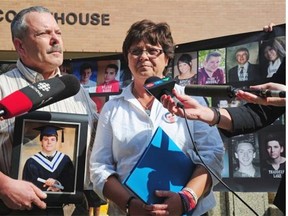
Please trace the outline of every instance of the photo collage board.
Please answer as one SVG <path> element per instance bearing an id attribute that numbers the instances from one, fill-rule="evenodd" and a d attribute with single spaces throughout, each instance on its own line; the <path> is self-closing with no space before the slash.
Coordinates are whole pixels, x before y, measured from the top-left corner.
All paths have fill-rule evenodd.
<path id="1" fill-rule="evenodd" d="M 177 45 L 175 51 L 174 61 L 170 66 L 170 76 L 174 78 L 178 84 L 183 86 L 190 85 L 225 85 L 230 86 L 234 89 L 243 88 L 253 85 L 265 83 L 275 73 L 286 56 L 286 47 L 285 24 L 274 27 L 272 32 L 268 32 L 258 31 L 222 37 Z M 278 154 L 282 159 L 286 157 L 285 140 L 285 114 L 274 122 L 273 124 L 254 133 L 236 136 L 229 138 L 220 132 L 225 147 L 224 166 L 222 174 L 222 179 L 229 187 L 235 191 L 246 192 L 252 192 L 277 191 L 278 186 L 283 175 L 285 175 L 285 162 L 277 166 L 271 165 L 271 158 L 276 157 L 273 149 L 276 146 L 271 145 L 271 140 L 277 140 L 279 149 Z M 227 93 L 227 97 L 205 97 L 208 106 L 223 108 L 232 107 L 237 107 L 244 104 L 244 102 L 237 100 Z M 252 163 L 254 171 L 241 169 L 239 163 L 246 164 Z M 223 184 L 219 183 L 213 190 L 225 191 L 229 190 Z"/>

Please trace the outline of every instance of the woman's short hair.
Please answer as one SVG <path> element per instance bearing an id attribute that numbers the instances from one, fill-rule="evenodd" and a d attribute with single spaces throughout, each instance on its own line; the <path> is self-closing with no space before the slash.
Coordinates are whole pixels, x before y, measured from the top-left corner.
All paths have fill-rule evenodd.
<path id="1" fill-rule="evenodd" d="M 174 44 L 172 36 L 170 29 L 170 26 L 166 23 L 165 22 L 155 23 L 149 20 L 144 19 L 144 20 L 133 23 L 127 33 L 126 37 L 123 43 L 122 49 L 124 57 L 127 62 L 127 58 L 129 51 L 130 47 L 134 44 L 139 42 L 142 41 L 149 43 L 153 45 L 158 45 L 159 43 L 162 47 L 163 51 L 170 60 L 174 57 Z"/>

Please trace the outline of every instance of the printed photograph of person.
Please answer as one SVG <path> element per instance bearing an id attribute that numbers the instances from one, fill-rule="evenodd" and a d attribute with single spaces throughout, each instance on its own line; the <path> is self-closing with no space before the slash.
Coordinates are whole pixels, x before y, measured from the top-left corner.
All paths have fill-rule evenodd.
<path id="1" fill-rule="evenodd" d="M 85 89 L 86 90 L 90 93 L 95 93 L 96 83 L 96 82 L 92 80 L 93 71 L 92 66 L 90 63 L 85 62 L 80 65 L 80 83 Z"/>
<path id="2" fill-rule="evenodd" d="M 242 139 L 232 141 L 232 145 L 234 149 L 234 161 L 233 163 L 235 166 L 233 173 L 233 177 L 236 178 L 250 178 L 261 177 L 260 168 L 258 164 L 259 164 L 259 151 L 258 147 L 256 150 L 256 146 L 252 139 L 251 139 L 252 138 L 246 137 L 250 139 Z M 244 135 L 243 138 L 245 138 Z"/>
<path id="3" fill-rule="evenodd" d="M 105 66 L 104 73 L 103 82 L 99 83 L 99 81 L 96 90 L 97 93 L 118 92 L 120 91 L 120 84 L 119 80 L 116 79 L 117 74 L 119 70 L 119 66 L 117 64 L 111 63 Z M 99 79 L 96 81 L 101 80 L 100 73 L 99 75 Z M 100 72 L 100 69 L 99 70 Z"/>
<path id="4" fill-rule="evenodd" d="M 204 85 L 213 84 L 222 84 L 226 83 L 225 70 L 225 49 L 223 48 L 224 49 L 211 50 L 199 51 L 199 61 L 198 80 L 198 84 Z"/>
<path id="5" fill-rule="evenodd" d="M 174 67 L 174 74 L 177 85 L 178 84 L 182 86 L 185 86 L 191 84 L 197 84 L 197 52 L 193 52 L 191 53 L 184 53 L 179 55 L 175 57 L 175 61 L 176 63 Z"/>
<path id="6" fill-rule="evenodd" d="M 258 59 L 259 47 L 257 42 L 252 43 L 239 46 L 231 47 L 227 48 L 227 60 L 226 58 L 227 64 L 228 78 L 227 82 L 232 83 L 234 82 L 253 81 L 259 80 L 261 77 L 259 69 Z"/>
<path id="7" fill-rule="evenodd" d="M 281 178 L 283 177 L 281 176 L 285 174 L 286 167 L 285 146 L 285 131 L 283 126 L 283 130 L 281 129 L 277 131 L 273 130 L 267 130 L 263 131 L 262 135 L 266 134 L 262 140 L 261 138 L 261 142 L 263 142 L 263 161 L 262 166 L 263 174 L 264 174 L 269 177 L 274 178 Z"/>
<path id="8" fill-rule="evenodd" d="M 263 71 L 265 79 L 266 78 L 271 78 L 277 71 L 283 60 L 283 59 L 286 55 L 286 50 L 285 48 L 286 44 L 285 40 L 285 36 L 281 37 L 277 37 L 273 39 L 265 41 L 262 41 L 260 45 L 260 61 L 262 66 L 261 67 L 261 71 Z"/>
<path id="9" fill-rule="evenodd" d="M 45 125 L 40 127 L 35 128 L 33 129 L 39 131 L 40 135 L 40 139 L 41 151 L 40 151 L 29 158 L 26 162 L 23 169 L 23 179 L 31 182 L 44 191 L 59 192 L 72 192 L 74 187 L 75 169 L 72 161 L 69 156 L 57 150 L 58 136 L 58 130 L 62 130 L 62 143 L 63 139 L 64 129 L 57 126 L 51 125 Z"/>
<path id="10" fill-rule="evenodd" d="M 126 65 L 121 62 L 121 68 L 119 72 L 117 73 L 119 73 L 119 77 L 120 89 L 122 89 L 129 85 L 132 81 L 132 74 L 128 67 L 126 66 L 128 65 Z"/>

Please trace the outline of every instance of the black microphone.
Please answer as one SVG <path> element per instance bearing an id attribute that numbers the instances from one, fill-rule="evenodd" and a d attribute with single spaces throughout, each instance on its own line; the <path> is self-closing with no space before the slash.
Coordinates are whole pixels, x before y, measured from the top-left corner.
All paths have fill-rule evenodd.
<path id="1" fill-rule="evenodd" d="M 173 99 L 175 103 L 178 107 L 182 108 L 184 107 L 182 103 L 172 94 L 172 89 L 174 88 L 176 81 L 168 77 L 166 77 L 162 79 L 158 77 L 154 76 L 147 78 L 145 82 L 144 87 L 148 93 L 152 95 L 157 99 L 160 101 L 161 96 L 165 94 L 168 95 L 170 95 Z"/>
<path id="2" fill-rule="evenodd" d="M 285 98 L 286 96 L 286 91 L 275 90 L 263 89 L 259 89 L 243 88 L 239 88 L 239 90 L 243 90 L 242 91 L 251 93 L 264 98 L 269 97 L 274 97 Z"/>
<path id="3" fill-rule="evenodd" d="M 240 88 L 236 88 L 230 85 L 186 85 L 185 88 L 185 94 L 189 95 L 198 96 L 221 97 L 228 97 L 232 98 L 236 97 L 236 94 L 238 90 L 242 90 L 242 91 L 251 93 L 264 98 L 267 97 L 276 97 L 285 98 L 286 96 L 286 92 L 284 91 L 273 90 L 263 89 L 253 89 L 245 87 Z"/>
<path id="4" fill-rule="evenodd" d="M 78 93 L 80 88 L 80 83 L 76 76 L 72 75 L 65 75 L 61 77 L 56 77 L 38 82 L 27 86 L 23 88 L 12 93 L 4 98 L 0 102 L 0 117 L 6 119 L 10 118 L 27 113 L 48 105 L 59 101 L 65 99 Z"/>
<path id="5" fill-rule="evenodd" d="M 227 96 L 231 98 L 235 97 L 236 93 L 237 93 L 236 88 L 235 88 L 230 85 L 186 85 L 185 88 L 185 94 L 189 95 L 198 96 L 220 97 L 227 97 Z"/>

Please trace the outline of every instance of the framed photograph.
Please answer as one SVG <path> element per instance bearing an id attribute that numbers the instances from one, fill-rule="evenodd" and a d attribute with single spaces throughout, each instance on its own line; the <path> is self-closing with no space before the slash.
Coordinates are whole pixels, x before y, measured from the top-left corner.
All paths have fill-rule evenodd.
<path id="1" fill-rule="evenodd" d="M 192 84 L 196 84 L 198 83 L 197 78 L 197 52 L 189 52 L 185 53 L 180 53 L 174 56 L 174 66 L 173 70 L 174 72 L 174 76 L 176 83 L 182 86 L 184 86 Z"/>
<path id="2" fill-rule="evenodd" d="M 225 67 L 226 53 L 226 49 L 224 48 L 220 48 L 218 49 L 200 50 L 198 53 L 198 84 L 202 85 L 213 84 L 225 84 L 226 82 Z"/>
<path id="3" fill-rule="evenodd" d="M 97 61 L 98 68 L 97 81 L 96 93 L 119 93 L 120 91 L 120 74 L 121 64 L 120 60 L 101 60 Z"/>
<path id="4" fill-rule="evenodd" d="M 286 169 L 286 145 L 285 139 L 286 141 L 285 125 L 270 125 L 258 131 L 259 135 L 260 150 L 262 174 L 265 178 L 272 179 L 281 179 L 285 175 Z"/>
<path id="5" fill-rule="evenodd" d="M 254 133 L 250 133 L 250 134 L 239 135 L 232 138 L 231 142 L 232 150 L 232 154 L 231 154 L 233 166 L 232 168 L 233 178 L 260 178 L 261 176 L 260 166 L 259 149 L 259 144 L 256 138 Z"/>
<path id="6" fill-rule="evenodd" d="M 15 121 L 15 125 L 12 160 L 12 178 L 30 181 L 42 190 L 48 195 L 46 201 L 48 205 L 67 203 L 76 203 L 81 202 L 83 187 L 87 132 L 88 126 L 87 115 L 36 111 L 17 117 Z"/>
<path id="7" fill-rule="evenodd" d="M 259 67 L 259 43 L 257 42 L 252 42 L 250 43 L 242 44 L 237 46 L 229 47 L 227 49 L 227 56 L 226 60 L 227 68 L 226 66 L 227 72 L 227 83 L 229 83 L 233 84 L 241 82 L 243 84 L 242 82 L 254 82 L 262 78 L 264 76 L 260 74 Z"/>
<path id="8" fill-rule="evenodd" d="M 81 85 L 88 93 L 95 93 L 96 91 L 97 82 L 98 76 L 98 70 L 97 61 L 94 59 L 88 59 L 84 60 L 79 60 L 71 62 L 73 74 L 78 78 Z"/>

